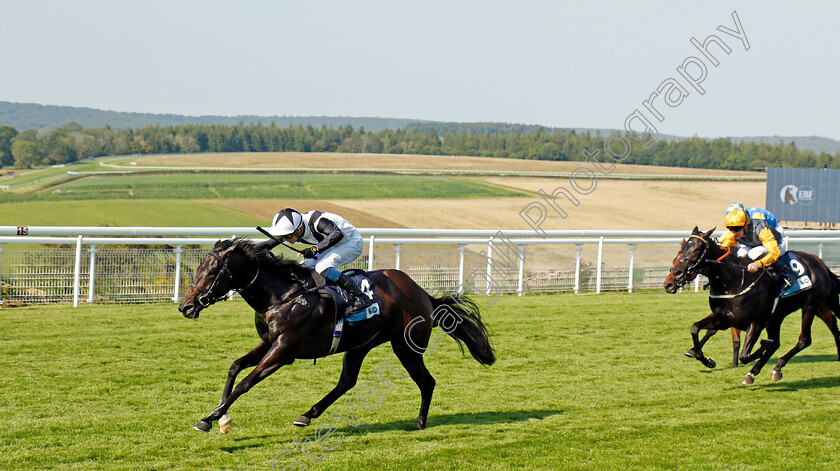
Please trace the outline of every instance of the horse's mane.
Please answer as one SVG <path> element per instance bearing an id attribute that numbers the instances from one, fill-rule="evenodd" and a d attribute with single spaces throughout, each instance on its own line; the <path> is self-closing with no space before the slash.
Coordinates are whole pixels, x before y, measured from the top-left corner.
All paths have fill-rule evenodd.
<path id="1" fill-rule="evenodd" d="M 275 255 L 269 251 L 259 250 L 254 242 L 250 239 L 246 238 L 236 237 L 236 238 L 221 240 L 216 243 L 214 247 L 214 251 L 220 251 L 235 247 L 234 251 L 255 262 L 259 262 L 264 267 L 285 273 L 291 272 L 303 276 L 311 276 L 310 270 L 304 267 L 294 260 L 286 259 L 282 256 Z"/>

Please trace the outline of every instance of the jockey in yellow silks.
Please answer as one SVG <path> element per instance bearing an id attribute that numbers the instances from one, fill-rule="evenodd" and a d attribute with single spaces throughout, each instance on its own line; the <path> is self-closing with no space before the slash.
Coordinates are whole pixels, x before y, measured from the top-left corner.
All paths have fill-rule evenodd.
<path id="1" fill-rule="evenodd" d="M 719 238 L 720 245 L 724 247 L 738 246 L 738 256 L 747 256 L 753 261 L 748 266 L 749 272 L 756 272 L 762 267 L 766 267 L 776 264 L 776 268 L 783 274 L 788 274 L 788 269 L 776 263 L 781 255 L 785 253 L 787 244 L 783 236 L 783 230 L 771 213 L 761 208 L 755 207 L 745 208 L 739 203 L 733 203 L 726 209 L 725 222 L 728 231 Z"/>

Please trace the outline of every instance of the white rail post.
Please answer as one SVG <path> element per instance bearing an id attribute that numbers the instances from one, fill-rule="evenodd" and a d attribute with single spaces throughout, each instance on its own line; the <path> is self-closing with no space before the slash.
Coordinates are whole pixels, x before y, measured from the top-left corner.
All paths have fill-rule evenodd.
<path id="1" fill-rule="evenodd" d="M 371 235 L 369 238 L 368 262 L 368 271 L 372 271 L 374 266 L 374 242 L 375 236 Z"/>
<path id="2" fill-rule="evenodd" d="M 464 276 L 465 254 L 465 245 L 460 244 L 459 247 L 459 272 L 458 285 L 457 290 L 458 294 L 462 294 L 464 290 Z"/>
<path id="3" fill-rule="evenodd" d="M 580 276 L 581 260 L 582 244 L 576 244 L 576 259 L 575 274 L 574 293 L 577 294 L 580 289 Z"/>
<path id="4" fill-rule="evenodd" d="M 87 301 L 89 304 L 94 302 L 94 298 L 95 270 L 95 255 L 97 251 L 96 245 L 91 245 L 89 249 L 90 254 L 89 269 L 89 285 Z"/>
<path id="5" fill-rule="evenodd" d="M 818 256 L 821 260 L 823 257 L 823 242 L 820 242 L 818 245 Z"/>
<path id="6" fill-rule="evenodd" d="M 518 295 L 522 297 L 524 290 L 524 269 L 525 249 L 525 245 L 519 245 L 519 261 L 518 284 Z"/>
<path id="7" fill-rule="evenodd" d="M 602 257 L 604 236 L 599 237 L 598 250 L 597 262 L 596 277 L 596 294 L 600 294 L 601 288 L 602 268 L 601 270 L 602 261 Z"/>
<path id="8" fill-rule="evenodd" d="M 175 257 L 176 257 L 175 264 L 174 283 L 174 287 L 172 301 L 174 302 L 178 302 L 180 297 L 180 284 L 183 247 L 183 245 L 176 245 L 174 249 Z"/>
<path id="9" fill-rule="evenodd" d="M 77 239 L 75 255 L 74 271 L 73 290 L 73 307 L 79 307 L 81 264 L 81 253 L 83 236 L 79 235 Z"/>
<path id="10" fill-rule="evenodd" d="M 487 284 L 486 293 L 489 297 L 492 293 L 492 268 L 493 246 L 493 242 L 494 238 L 491 236 L 488 240 L 488 246 L 487 260 L 486 274 Z"/>
<path id="11" fill-rule="evenodd" d="M 630 243 L 630 258 L 629 265 L 628 288 L 628 293 L 632 293 L 633 285 L 633 281 L 634 259 L 635 245 Z"/>
<path id="12" fill-rule="evenodd" d="M 396 244 L 398 245 L 395 245 L 395 269 L 400 270 L 400 262 L 402 247 L 400 244 Z"/>

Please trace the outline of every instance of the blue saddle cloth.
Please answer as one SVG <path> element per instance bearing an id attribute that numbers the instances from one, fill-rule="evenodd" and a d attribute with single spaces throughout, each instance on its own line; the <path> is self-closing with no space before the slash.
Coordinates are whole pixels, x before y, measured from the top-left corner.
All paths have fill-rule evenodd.
<path id="1" fill-rule="evenodd" d="M 334 300 L 338 317 L 343 319 L 347 322 L 357 322 L 369 319 L 380 314 L 380 306 L 381 300 L 373 289 L 374 285 L 373 281 L 368 278 L 363 270 L 354 269 L 342 272 L 352 279 L 360 288 L 374 303 L 364 309 L 353 312 L 351 312 L 351 295 L 335 285 L 329 284 L 324 287 Z"/>
<path id="2" fill-rule="evenodd" d="M 812 283 L 809 272 L 805 264 L 800 262 L 794 253 L 787 252 L 779 258 L 779 263 L 786 265 L 792 273 L 796 273 L 797 277 L 792 282 L 791 286 L 786 286 L 783 279 L 779 282 L 781 283 L 779 298 L 785 298 L 809 289 L 812 287 Z"/>

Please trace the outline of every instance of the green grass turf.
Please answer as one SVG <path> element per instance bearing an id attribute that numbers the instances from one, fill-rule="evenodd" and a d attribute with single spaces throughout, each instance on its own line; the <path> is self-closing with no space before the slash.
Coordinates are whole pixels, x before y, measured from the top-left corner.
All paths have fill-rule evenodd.
<path id="1" fill-rule="evenodd" d="M 90 201 L 31 202 L 8 204 L 0 204 L 0 225 L 39 226 L 140 226 L 173 227 L 214 225 L 219 226 L 243 227 L 265 224 L 264 220 L 215 205 L 184 200 L 98 200 Z"/>
<path id="2" fill-rule="evenodd" d="M 690 344 L 687 327 L 708 311 L 705 294 L 634 293 L 506 297 L 483 310 L 499 357 L 496 365 L 485 369 L 471 359 L 462 359 L 451 338 L 425 357 L 437 384 L 426 431 L 413 431 L 420 400 L 418 389 L 409 379 L 393 380 L 394 392 L 383 389 L 380 405 L 363 410 L 352 394 L 346 396 L 355 407 L 359 425 L 346 425 L 328 414 L 347 415 L 347 403 L 338 402 L 308 428 L 296 428 L 290 422 L 328 392 L 338 378 L 341 357 L 299 362 L 281 369 L 241 398 L 230 410 L 234 428 L 226 435 L 194 431 L 192 425 L 216 406 L 230 362 L 257 344 L 251 310 L 239 300 L 207 308 L 196 322 L 181 317 L 174 304 L 67 306 L 35 306 L 0 310 L 0 367 L 7 379 L 0 404 L 0 469 L 291 469 L 301 459 L 310 470 L 496 469 L 685 470 L 831 470 L 840 467 L 840 427 L 837 423 L 840 370 L 833 341 L 822 323 L 814 325 L 814 344 L 787 365 L 782 383 L 769 384 L 770 363 L 751 388 L 739 384 L 747 369 L 726 367 L 732 346 L 727 332 L 712 338 L 706 348 L 722 365 L 711 371 L 682 354 Z M 297 452 L 271 461 L 296 441 L 313 440 L 317 426 L 330 421 L 344 437 L 331 451 L 309 444 L 315 464 Z M 359 380 L 376 382 L 373 370 L 384 361 L 397 361 L 388 346 L 380 346 L 369 355 Z M 783 326 L 782 350 L 789 349 L 799 332 L 798 313 Z"/>
<path id="3" fill-rule="evenodd" d="M 121 198 L 132 199 L 366 199 L 389 198 L 465 198 L 522 196 L 522 192 L 514 191 L 464 178 L 450 177 L 381 175 L 227 174 L 214 173 L 210 174 L 177 173 L 160 175 L 119 175 L 89 176 L 49 186 L 45 189 L 29 193 L 0 193 L 0 202 L 13 203 L 28 201 L 92 200 Z"/>

